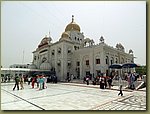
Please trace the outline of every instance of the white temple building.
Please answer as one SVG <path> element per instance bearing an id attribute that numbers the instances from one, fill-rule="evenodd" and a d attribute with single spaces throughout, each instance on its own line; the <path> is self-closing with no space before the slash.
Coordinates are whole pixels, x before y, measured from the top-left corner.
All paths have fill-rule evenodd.
<path id="1" fill-rule="evenodd" d="M 129 62 L 134 62 L 134 57 L 132 49 L 131 51 L 130 49 L 128 53 L 125 52 L 125 48 L 124 47 L 121 43 L 117 44 L 116 44 L 115 48 L 112 46 L 107 45 L 103 36 L 100 37 L 98 44 L 95 44 L 94 40 L 91 38 L 86 38 L 81 31 L 80 26 L 74 22 L 74 16 L 72 16 L 72 20 L 66 27 L 60 38 L 59 38 L 57 42 L 52 43 L 52 39 L 50 35 L 43 38 L 38 46 L 34 52 L 33 50 L 33 55 L 32 68 L 46 70 L 55 71 L 58 78 L 58 80 L 63 81 L 65 80 L 67 76 L 73 75 L 77 77 L 79 79 L 83 79 L 84 76 L 89 75 L 96 76 L 100 74 L 98 73 L 104 73 L 109 74 L 109 70 L 108 66 L 114 63 L 119 63 L 121 64 Z"/>

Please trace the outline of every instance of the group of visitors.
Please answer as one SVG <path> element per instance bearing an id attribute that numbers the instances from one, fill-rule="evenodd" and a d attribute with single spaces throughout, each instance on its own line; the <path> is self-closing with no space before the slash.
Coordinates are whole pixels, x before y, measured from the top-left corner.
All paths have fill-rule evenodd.
<path id="1" fill-rule="evenodd" d="M 37 76 L 29 77 L 29 75 L 27 79 L 28 85 L 31 85 L 31 88 L 35 88 L 35 84 L 37 89 L 38 88 L 40 90 L 47 88 L 47 83 L 46 85 L 47 81 L 47 76 L 43 75 L 35 75 Z M 14 91 L 16 87 L 18 89 L 16 90 L 23 89 L 24 89 L 24 85 L 23 87 L 24 81 L 24 76 L 20 74 L 19 77 L 17 74 L 14 79 L 15 83 L 14 87 L 13 88 Z M 57 80 L 55 77 L 57 76 L 54 77 L 54 82 L 57 83 L 56 79 Z"/>
<path id="2" fill-rule="evenodd" d="M 72 82 L 74 78 L 75 79 L 76 78 L 73 74 L 69 75 L 71 76 L 67 75 L 66 80 L 68 82 Z"/>
<path id="3" fill-rule="evenodd" d="M 10 76 L 1 76 L 1 82 L 10 82 L 10 78 L 11 80 Z"/>
<path id="4" fill-rule="evenodd" d="M 40 91 L 41 90 L 47 88 L 47 84 L 46 86 L 47 81 L 47 77 L 43 75 L 37 75 L 35 76 L 31 78 L 32 77 L 28 77 L 28 84 L 29 86 L 31 81 L 31 87 L 34 88 L 35 88 L 35 83 L 37 87 Z"/>
<path id="5" fill-rule="evenodd" d="M 97 76 L 97 77 L 93 79 L 93 85 L 99 84 L 100 85 L 100 89 L 104 89 L 108 88 L 111 89 L 113 80 L 115 79 L 119 80 L 119 76 L 118 73 L 116 73 L 112 76 L 106 76 L 105 72 L 102 76 Z M 127 81 L 128 83 L 128 88 L 134 90 L 136 88 L 135 85 L 136 80 L 141 76 L 138 75 L 134 72 L 128 72 L 130 73 L 126 73 L 125 77 L 122 77 L 121 81 L 123 79 Z M 118 97 L 119 95 L 123 96 L 123 92 L 122 91 L 123 86 L 120 82 L 119 86 L 119 90 Z M 83 83 L 84 83 L 86 82 L 88 86 L 89 84 L 90 79 L 89 76 L 87 76 L 83 78 Z"/>
<path id="6" fill-rule="evenodd" d="M 134 73 L 129 72 L 126 76 L 126 78 L 125 78 L 128 82 L 128 88 L 134 90 L 135 88 L 135 81 L 137 80 L 138 76 Z"/>
<path id="7" fill-rule="evenodd" d="M 102 75 L 99 79 L 100 87 L 100 89 L 106 89 L 107 87 L 108 84 L 108 88 L 111 89 L 112 83 L 112 78 L 110 76 L 106 76 L 105 73 L 103 77 Z"/>
<path id="8" fill-rule="evenodd" d="M 17 90 L 19 90 L 19 86 L 19 84 L 21 88 L 20 89 L 24 89 L 23 82 L 24 84 L 24 79 L 22 75 L 17 76 L 17 74 L 14 79 L 15 80 L 15 84 L 13 88 L 14 91 L 17 86 Z"/>
<path id="9" fill-rule="evenodd" d="M 94 78 L 93 79 L 93 85 L 99 84 L 100 85 L 100 89 L 103 89 L 107 88 L 107 84 L 108 86 L 108 88 L 111 89 L 112 83 L 112 77 L 108 76 L 105 75 L 107 74 L 103 74 L 103 76 L 97 76 Z M 87 76 L 83 78 L 83 83 L 85 83 L 86 82 L 88 86 L 89 84 L 90 78 L 91 77 Z"/>
<path id="10" fill-rule="evenodd" d="M 56 75 L 52 75 L 47 78 L 47 82 L 57 83 L 57 76 Z"/>

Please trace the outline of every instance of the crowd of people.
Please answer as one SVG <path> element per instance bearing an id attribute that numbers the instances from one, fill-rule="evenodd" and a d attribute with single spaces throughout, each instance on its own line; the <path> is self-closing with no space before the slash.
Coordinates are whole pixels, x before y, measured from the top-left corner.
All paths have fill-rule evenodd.
<path id="1" fill-rule="evenodd" d="M 103 73 L 103 75 L 94 77 L 86 76 L 83 78 L 83 82 L 87 84 L 88 85 L 90 84 L 90 80 L 92 81 L 93 85 L 100 85 L 100 89 L 107 89 L 105 88 L 111 89 L 111 88 L 113 85 L 113 81 L 117 79 L 118 81 L 119 79 L 118 77 L 122 78 L 121 80 L 127 81 L 128 83 L 128 88 L 133 90 L 137 87 L 135 87 L 135 82 L 139 77 L 140 76 L 135 74 L 137 73 L 133 73 L 129 72 L 130 73 L 125 73 L 124 76 L 117 76 L 119 75 L 118 74 L 107 76 L 106 73 Z M 40 90 L 47 88 L 47 84 L 46 83 L 48 82 L 57 83 L 57 76 L 53 75 L 53 76 L 48 77 L 42 74 L 40 75 L 38 75 L 30 77 L 25 77 L 21 75 L 17 76 L 17 74 L 14 79 L 15 80 L 15 84 L 13 88 L 14 91 L 17 86 L 17 90 L 22 89 L 24 89 L 23 85 L 25 81 L 26 82 L 29 84 L 27 85 L 31 85 L 31 88 L 35 88 L 35 86 Z M 72 76 L 72 81 L 73 79 L 74 75 L 71 75 L 71 76 L 67 78 L 68 82 L 70 82 Z M 120 93 L 121 95 L 123 94 L 121 93 Z M 120 85 L 122 86 L 124 85 Z M 123 87 L 119 87 L 121 88 Z"/>
<path id="2" fill-rule="evenodd" d="M 138 77 L 139 79 L 139 75 L 135 75 L 137 74 L 135 73 L 128 72 L 130 73 L 126 74 L 125 80 L 128 82 L 128 88 L 134 90 L 135 88 L 135 80 L 136 82 Z"/>
<path id="3" fill-rule="evenodd" d="M 4 76 L 6 77 L 2 76 L 1 77 L 1 82 L 10 82 L 11 78 L 10 76 Z"/>
<path id="4" fill-rule="evenodd" d="M 95 85 L 100 85 L 100 89 L 104 89 L 107 88 L 111 89 L 112 85 L 113 87 L 113 82 L 114 80 L 118 80 L 119 83 L 119 80 L 123 80 L 128 82 L 128 88 L 134 90 L 135 88 L 135 83 L 140 76 L 134 72 L 127 72 L 129 73 L 124 73 L 124 74 L 123 76 L 119 76 L 119 75 L 118 73 L 114 73 L 114 75 L 106 76 L 106 73 L 105 73 L 102 75 L 94 77 L 92 80 L 91 79 L 90 76 L 85 76 L 83 79 L 83 83 L 86 83 L 88 86 L 90 81 L 91 80 L 94 86 Z M 121 86 L 120 88 L 122 88 Z"/>
<path id="5" fill-rule="evenodd" d="M 92 82 L 94 86 L 95 85 L 100 85 L 100 89 L 104 89 L 108 87 L 110 88 L 108 89 L 111 89 L 112 83 L 112 77 L 110 76 L 106 76 L 106 74 L 101 75 L 103 76 L 98 76 L 94 77 Z M 85 84 L 89 85 L 89 80 L 90 82 L 91 78 L 90 76 L 87 76 L 83 78 L 83 83 L 87 83 Z"/>
<path id="6" fill-rule="evenodd" d="M 104 74 L 100 76 L 95 76 L 97 77 L 93 78 L 93 82 L 90 77 L 91 76 L 87 76 L 83 78 L 83 83 L 86 83 L 88 86 L 89 84 L 90 79 L 93 83 L 93 85 L 100 85 L 100 89 L 107 89 L 105 88 L 111 89 L 112 85 L 113 87 L 113 82 L 114 80 L 118 80 L 118 81 L 119 82 L 119 80 L 122 80 L 127 81 L 128 83 L 128 89 L 132 89 L 132 90 L 136 89 L 135 84 L 136 81 L 140 78 L 141 78 L 139 75 L 134 72 L 127 72 L 129 73 L 124 73 L 124 76 L 119 76 L 119 74 L 117 73 L 113 74 L 115 75 L 106 76 L 105 72 Z M 123 96 L 123 92 L 122 91 L 123 87 L 122 83 L 119 83 L 118 83 L 119 85 L 119 90 L 118 97 L 119 95 Z"/>
<path id="7" fill-rule="evenodd" d="M 42 74 L 40 75 L 38 75 L 30 77 L 28 76 L 29 77 L 25 77 L 22 75 L 18 75 L 20 76 L 16 75 L 14 79 L 15 83 L 14 87 L 13 88 L 14 91 L 17 86 L 17 90 L 21 89 L 25 89 L 24 88 L 23 84 L 26 82 L 32 87 L 30 88 L 36 88 L 40 90 L 47 88 L 47 81 L 49 77 L 46 76 Z M 57 83 L 57 76 L 54 75 L 50 77 L 53 79 L 51 79 L 52 83 Z"/>

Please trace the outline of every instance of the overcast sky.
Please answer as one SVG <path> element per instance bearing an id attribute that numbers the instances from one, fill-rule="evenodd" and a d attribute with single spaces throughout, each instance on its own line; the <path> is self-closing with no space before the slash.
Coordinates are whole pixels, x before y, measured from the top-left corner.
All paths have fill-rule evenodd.
<path id="1" fill-rule="evenodd" d="M 115 47 L 117 43 L 121 43 L 125 48 L 125 52 L 128 52 L 130 48 L 133 50 L 135 58 L 135 62 L 142 65 L 146 65 L 146 1 L 136 1 L 132 2 L 120 1 L 115 1 L 109 2 L 111 1 L 83 2 L 79 1 L 73 2 L 74 1 L 69 2 L 51 1 L 40 1 L 28 2 L 30 1 L 23 2 L 19 1 L 15 2 L 6 1 L 1 3 L 1 63 L 3 67 L 8 67 L 13 64 L 23 64 L 21 63 L 27 64 L 32 62 L 33 57 L 32 53 L 37 47 L 40 42 L 45 35 L 48 35 L 49 31 L 54 43 L 55 42 L 58 41 L 61 35 L 65 30 L 65 28 L 71 21 L 71 16 L 74 15 L 74 19 L 76 23 L 80 26 L 81 30 L 84 34 L 86 38 L 87 37 L 94 40 L 96 44 L 99 43 L 100 36 L 104 37 L 106 43 L 111 46 Z"/>

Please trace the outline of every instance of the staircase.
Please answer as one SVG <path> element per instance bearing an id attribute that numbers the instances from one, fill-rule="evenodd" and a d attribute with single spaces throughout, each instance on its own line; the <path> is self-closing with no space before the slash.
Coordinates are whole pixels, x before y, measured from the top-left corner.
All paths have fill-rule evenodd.
<path id="1" fill-rule="evenodd" d="M 142 88 L 146 86 L 145 82 L 141 80 L 142 81 L 135 81 L 134 85 L 135 83 L 135 89 L 137 90 Z M 122 86 L 126 88 L 127 90 L 128 86 L 128 82 L 126 80 L 122 80 L 121 82 Z M 119 81 L 117 80 L 113 80 L 113 85 L 115 86 L 119 86 Z"/>

